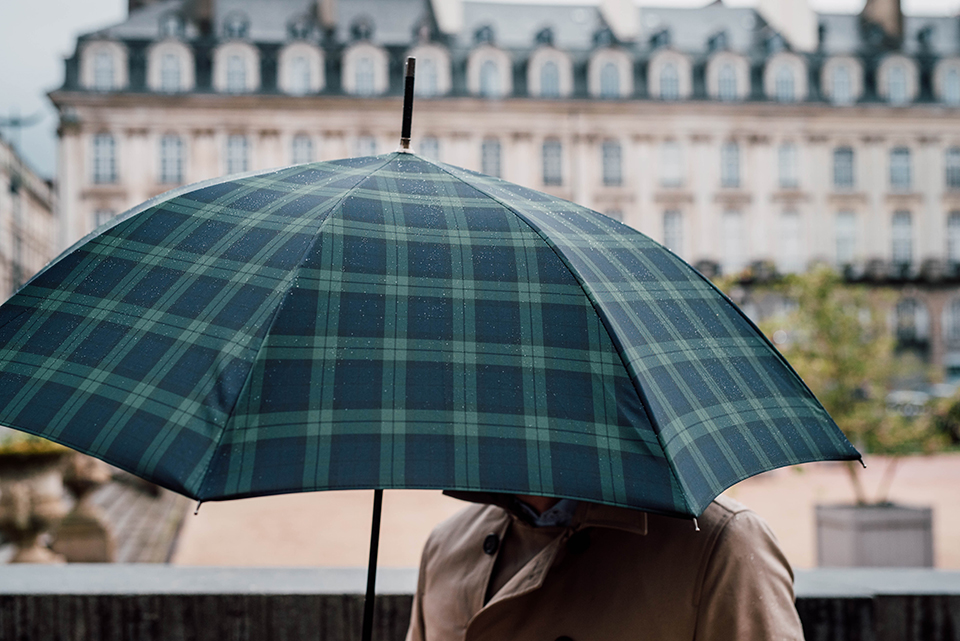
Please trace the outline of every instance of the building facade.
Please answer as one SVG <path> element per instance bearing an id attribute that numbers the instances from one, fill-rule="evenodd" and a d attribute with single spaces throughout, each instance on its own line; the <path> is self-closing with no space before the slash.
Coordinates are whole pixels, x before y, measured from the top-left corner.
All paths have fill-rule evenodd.
<path id="1" fill-rule="evenodd" d="M 55 208 L 55 196 L 52 186 L 42 179 L 25 164 L 10 143 L 0 138 L 0 302 L 6 299 L 30 277 L 56 255 L 57 243 Z"/>
<path id="2" fill-rule="evenodd" d="M 950 373 L 960 370 L 960 18 L 903 16 L 898 0 L 870 0 L 861 15 L 814 14 L 803 0 L 761 1 L 758 8 L 732 8 L 717 2 L 698 9 L 636 8 L 629 2 L 555 6 L 467 0 L 133 0 L 124 23 L 81 37 L 66 64 L 65 84 L 50 95 L 61 114 L 59 193 L 63 217 L 62 246 L 123 210 L 178 185 L 224 174 L 394 150 L 398 139 L 403 60 L 411 54 L 419 60 L 413 146 L 421 154 L 568 198 L 633 225 L 709 273 L 736 274 L 770 268 L 789 274 L 822 260 L 844 270 L 850 279 L 893 286 L 900 298 L 891 313 L 904 340 Z"/>

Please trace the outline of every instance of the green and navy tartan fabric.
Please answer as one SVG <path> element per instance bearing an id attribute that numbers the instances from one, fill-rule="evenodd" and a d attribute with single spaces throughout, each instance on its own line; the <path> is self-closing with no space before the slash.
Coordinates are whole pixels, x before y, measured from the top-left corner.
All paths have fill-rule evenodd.
<path id="1" fill-rule="evenodd" d="M 741 479 L 775 467 L 821 459 L 857 459 L 858 454 L 795 373 L 736 307 L 685 262 L 635 230 L 574 204 L 482 175 L 401 153 L 302 166 L 210 182 L 179 190 L 129 213 L 65 253 L 0 308 L 0 423 L 56 440 L 198 500 L 212 500 L 300 491 L 360 488 L 434 488 L 562 496 L 677 515 L 698 515 L 716 495 Z"/>

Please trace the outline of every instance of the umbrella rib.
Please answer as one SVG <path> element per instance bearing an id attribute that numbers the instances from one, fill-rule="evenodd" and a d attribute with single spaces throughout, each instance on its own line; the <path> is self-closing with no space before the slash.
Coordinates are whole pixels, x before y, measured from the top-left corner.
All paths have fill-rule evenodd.
<path id="1" fill-rule="evenodd" d="M 513 214 L 533 231 L 554 253 L 575 279 L 600 320 L 625 370 L 629 373 L 630 368 L 621 349 L 610 330 L 609 320 L 600 307 L 583 280 L 560 249 L 539 229 L 511 204 L 468 181 L 450 170 L 446 165 L 429 159 L 422 159 L 457 180 L 498 203 Z M 686 487 L 678 475 L 672 460 L 666 454 L 666 449 L 653 417 L 650 413 L 646 395 L 633 376 L 630 376 L 631 382 L 640 400 L 648 420 L 660 446 L 669 469 L 681 493 L 684 504 L 688 512 L 692 514 L 690 503 L 688 499 Z"/>
<path id="2" fill-rule="evenodd" d="M 286 290 L 289 291 L 297 281 L 296 275 L 302 269 L 304 261 L 316 245 L 320 236 L 320 232 L 331 216 L 342 204 L 344 200 L 354 192 L 360 184 L 387 166 L 397 154 L 395 152 L 388 155 L 381 165 L 375 169 L 361 174 L 355 184 L 344 191 L 336 203 L 329 208 L 326 216 L 319 224 L 315 236 L 300 256 L 295 267 L 291 269 L 291 273 L 295 274 Z M 211 462 L 222 444 L 223 439 L 234 414 L 234 410 L 247 389 L 254 370 L 251 366 L 238 393 L 233 406 L 228 414 L 228 418 L 220 432 L 216 444 L 206 456 L 203 464 L 206 468 L 197 488 L 197 499 L 203 501 L 202 493 L 211 469 Z M 284 307 L 287 298 L 286 294 L 274 311 L 252 362 L 256 362 L 268 339 L 272 328 Z M 270 172 L 255 172 L 251 175 Z"/>

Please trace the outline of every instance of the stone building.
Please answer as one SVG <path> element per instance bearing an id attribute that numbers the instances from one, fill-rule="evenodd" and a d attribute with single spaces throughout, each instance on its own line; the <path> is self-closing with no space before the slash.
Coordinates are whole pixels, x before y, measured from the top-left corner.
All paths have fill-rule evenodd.
<path id="1" fill-rule="evenodd" d="M 421 154 L 495 175 L 579 202 L 633 225 L 708 272 L 737 273 L 772 266 L 779 272 L 803 271 L 812 261 L 825 261 L 845 270 L 849 278 L 892 286 L 901 298 L 891 313 L 905 344 L 919 350 L 950 375 L 960 374 L 960 18 L 903 16 L 898 0 L 869 0 L 862 14 L 815 14 L 804 0 L 760 0 L 756 8 L 731 8 L 718 1 L 701 8 L 638 8 L 629 0 L 557 5 L 467 0 L 130 0 L 129 18 L 121 24 L 81 36 L 66 66 L 65 84 L 50 95 L 61 113 L 59 187 L 64 245 L 118 212 L 174 186 L 228 173 L 394 150 L 398 137 L 403 58 L 411 54 L 419 59 L 413 145 Z"/>
<path id="2" fill-rule="evenodd" d="M 24 163 L 10 143 L 0 138 L 0 302 L 6 299 L 32 275 L 54 257 L 57 251 L 55 200 L 53 188 Z"/>

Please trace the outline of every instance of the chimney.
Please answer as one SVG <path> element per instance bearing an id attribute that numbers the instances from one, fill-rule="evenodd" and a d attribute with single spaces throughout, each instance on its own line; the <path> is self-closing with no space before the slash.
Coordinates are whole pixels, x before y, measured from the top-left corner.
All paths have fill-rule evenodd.
<path id="1" fill-rule="evenodd" d="M 216 0 L 187 0 L 184 4 L 186 17 L 197 25 L 202 35 L 208 35 L 211 33 L 215 10 L 214 4 Z"/>
<path id="2" fill-rule="evenodd" d="M 317 21 L 325 30 L 330 31 L 335 29 L 337 22 L 337 0 L 316 0 L 315 8 Z"/>
<path id="3" fill-rule="evenodd" d="M 881 28 L 888 40 L 898 43 L 902 41 L 903 35 L 903 15 L 900 0 L 866 0 L 866 4 L 860 15 L 861 21 L 865 24 L 875 25 Z"/>
<path id="4" fill-rule="evenodd" d="M 441 33 L 448 36 L 457 35 L 464 27 L 464 13 L 462 0 L 431 0 L 430 5 L 437 25 Z"/>
<path id="5" fill-rule="evenodd" d="M 788 42 L 791 48 L 796 51 L 811 52 L 817 49 L 818 41 L 818 24 L 816 15 L 809 5 L 808 0 L 759 0 L 758 11 L 765 21 Z"/>
<path id="6" fill-rule="evenodd" d="M 620 42 L 630 42 L 636 40 L 639 30 L 639 14 L 640 10 L 632 0 L 600 0 L 600 12 L 606 24 Z"/>

